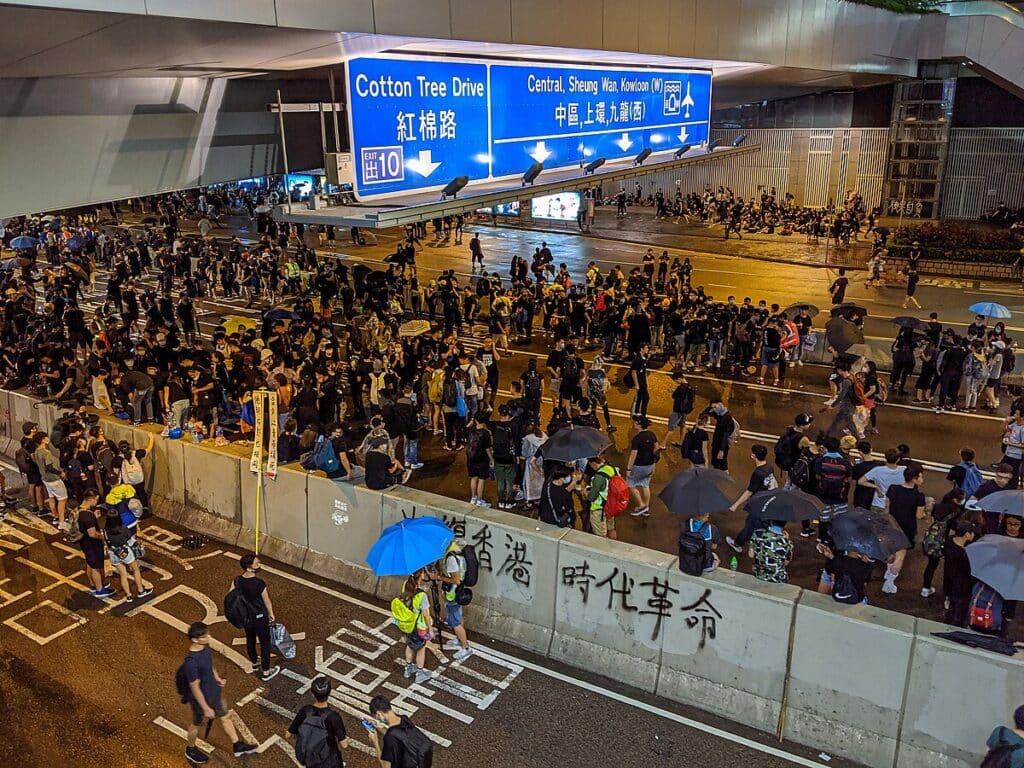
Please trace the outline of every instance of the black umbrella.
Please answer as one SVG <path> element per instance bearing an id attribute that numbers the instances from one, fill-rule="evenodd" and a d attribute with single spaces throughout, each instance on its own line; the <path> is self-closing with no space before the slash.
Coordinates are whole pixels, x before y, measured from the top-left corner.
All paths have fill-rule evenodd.
<path id="1" fill-rule="evenodd" d="M 828 345 L 838 351 L 843 352 L 855 344 L 861 344 L 865 342 L 863 331 L 860 327 L 842 317 L 834 317 L 825 324 L 826 341 Z"/>
<path id="2" fill-rule="evenodd" d="M 830 312 L 832 317 L 842 316 L 847 318 L 853 314 L 858 314 L 862 316 L 868 316 L 868 309 L 850 302 L 845 302 L 832 308 Z"/>
<path id="3" fill-rule="evenodd" d="M 876 516 L 864 509 L 857 508 L 834 517 L 830 524 L 829 533 L 837 549 L 857 552 L 878 561 L 886 561 L 897 552 L 910 546 L 909 540 L 902 530 L 890 523 L 887 517 Z"/>
<path id="4" fill-rule="evenodd" d="M 756 493 L 749 499 L 744 508 L 750 515 L 761 519 L 791 522 L 817 518 L 825 507 L 824 503 L 819 499 L 798 489 L 774 489 Z"/>
<path id="5" fill-rule="evenodd" d="M 696 467 L 677 474 L 663 489 L 659 496 L 670 512 L 693 516 L 725 510 L 742 491 L 742 486 L 725 471 Z"/>
<path id="6" fill-rule="evenodd" d="M 288 320 L 290 321 L 299 319 L 299 315 L 293 311 L 279 308 L 275 308 L 266 312 L 264 316 L 264 320 L 274 321 L 279 320 Z"/>
<path id="7" fill-rule="evenodd" d="M 544 459 L 553 461 L 570 462 L 598 456 L 613 444 L 611 439 L 600 430 L 591 427 L 571 425 L 571 423 L 554 434 L 539 448 Z"/>
<path id="8" fill-rule="evenodd" d="M 918 318 L 907 316 L 897 316 L 892 319 L 891 323 L 903 328 L 909 328 L 917 330 L 929 330 L 929 326 L 927 322 Z"/>
<path id="9" fill-rule="evenodd" d="M 800 310 L 807 310 L 808 314 L 813 318 L 819 314 L 820 310 L 816 305 L 808 303 L 794 303 L 784 309 L 783 312 L 788 317 L 795 316 Z"/>
<path id="10" fill-rule="evenodd" d="M 978 508 L 986 512 L 1004 514 L 1019 517 L 1024 517 L 1024 490 L 1001 490 L 988 495 L 979 500 L 975 503 Z"/>

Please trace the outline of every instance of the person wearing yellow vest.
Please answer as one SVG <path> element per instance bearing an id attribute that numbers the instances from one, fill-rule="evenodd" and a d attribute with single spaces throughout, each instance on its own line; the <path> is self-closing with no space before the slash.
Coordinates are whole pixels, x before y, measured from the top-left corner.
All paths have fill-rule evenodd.
<path id="1" fill-rule="evenodd" d="M 428 597 L 423 586 L 426 574 L 422 568 L 405 580 L 401 593 L 392 600 L 391 608 L 392 618 L 405 636 L 406 644 L 404 678 L 415 678 L 414 683 L 421 684 L 433 677 L 433 672 L 425 670 L 426 644 L 435 634 Z"/>
<path id="2" fill-rule="evenodd" d="M 617 533 L 615 527 L 615 518 L 606 516 L 604 509 L 608 494 L 608 486 L 609 480 L 615 473 L 615 468 L 606 462 L 603 457 L 596 457 L 588 460 L 589 467 L 593 470 L 593 475 L 587 484 L 587 496 L 590 506 L 590 523 L 592 531 L 596 535 L 613 539 L 617 539 Z"/>
<path id="3" fill-rule="evenodd" d="M 446 623 L 456 637 L 444 643 L 444 650 L 454 650 L 453 659 L 461 661 L 472 654 L 473 650 L 470 646 L 463 620 L 462 607 L 457 600 L 456 589 L 461 583 L 466 570 L 466 563 L 459 546 L 454 540 L 449 546 L 444 556 L 438 579 L 444 586 L 444 594 L 446 602 Z"/>

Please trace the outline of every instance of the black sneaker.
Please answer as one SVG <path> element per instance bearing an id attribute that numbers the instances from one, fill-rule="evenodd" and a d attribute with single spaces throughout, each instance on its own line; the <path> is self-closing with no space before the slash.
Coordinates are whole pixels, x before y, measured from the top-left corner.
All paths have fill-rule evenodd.
<path id="1" fill-rule="evenodd" d="M 203 765 L 209 762 L 209 757 L 201 750 L 198 747 L 190 746 L 185 749 L 186 760 L 193 765 Z"/>
<path id="2" fill-rule="evenodd" d="M 243 741 L 238 741 L 233 746 L 233 755 L 237 758 L 249 754 L 257 753 L 259 746 L 254 744 L 250 744 Z"/>

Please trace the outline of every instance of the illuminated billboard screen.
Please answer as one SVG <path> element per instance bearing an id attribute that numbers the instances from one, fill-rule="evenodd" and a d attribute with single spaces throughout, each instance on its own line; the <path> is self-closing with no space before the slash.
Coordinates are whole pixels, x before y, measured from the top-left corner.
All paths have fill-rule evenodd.
<path id="1" fill-rule="evenodd" d="M 581 205 L 580 192 L 567 192 L 534 198 L 531 202 L 531 217 L 539 219 L 546 219 L 566 221 L 575 221 Z"/>

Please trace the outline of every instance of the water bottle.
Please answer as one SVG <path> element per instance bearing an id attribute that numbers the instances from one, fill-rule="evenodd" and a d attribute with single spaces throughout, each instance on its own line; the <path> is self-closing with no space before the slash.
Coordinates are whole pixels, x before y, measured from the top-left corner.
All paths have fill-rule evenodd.
<path id="1" fill-rule="evenodd" d="M 736 555 L 733 555 L 730 560 L 729 566 L 732 571 L 738 571 L 738 559 Z"/>

